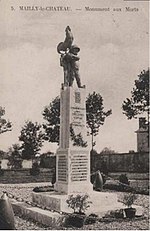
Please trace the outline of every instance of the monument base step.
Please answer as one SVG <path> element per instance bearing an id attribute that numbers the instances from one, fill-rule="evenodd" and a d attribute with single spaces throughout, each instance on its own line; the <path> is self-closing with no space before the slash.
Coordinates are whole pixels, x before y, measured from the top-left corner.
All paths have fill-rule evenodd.
<path id="1" fill-rule="evenodd" d="M 60 214 L 56 212 L 53 212 L 36 207 L 31 206 L 24 203 L 15 201 L 16 200 L 11 200 L 12 205 L 15 215 L 16 215 L 20 216 L 26 219 L 31 219 L 36 222 L 38 222 L 38 223 L 52 228 L 53 229 L 60 229 L 60 227 L 62 227 L 65 221 L 65 215 Z M 106 212 L 122 208 L 123 210 L 124 206 L 120 203 L 115 205 L 113 202 L 112 204 L 105 206 L 100 206 L 99 208 L 99 204 L 98 202 L 96 207 L 93 203 L 93 205 L 86 213 L 87 215 L 91 213 L 97 214 L 99 217 L 99 218 L 103 217 L 106 213 Z M 137 216 L 141 216 L 143 213 L 143 207 L 134 205 L 136 206 L 134 206 L 136 209 L 136 214 Z"/>
<path id="2" fill-rule="evenodd" d="M 90 206 L 86 212 L 87 214 L 94 213 L 100 215 L 102 215 L 109 210 L 113 210 L 123 208 L 123 204 L 119 202 L 118 201 L 117 195 L 114 193 L 101 192 L 93 191 L 89 196 L 89 201 L 93 202 L 90 205 Z M 40 193 L 32 193 L 32 201 L 41 206 L 50 208 L 50 210 L 54 210 L 60 212 L 60 211 L 70 213 L 74 212 L 73 211 L 70 207 L 69 209 L 66 201 L 68 199 L 68 195 L 65 195 L 59 194 L 55 192 L 44 192 Z"/>
<path id="3" fill-rule="evenodd" d="M 59 214 L 60 213 L 54 212 L 53 212 L 46 210 L 40 208 L 34 207 L 31 206 L 21 202 L 11 201 L 12 206 L 15 214 L 16 215 L 20 216 L 26 219 L 31 219 L 34 221 L 39 223 L 40 224 L 47 226 L 49 226 L 56 229 L 58 227 L 62 226 L 62 225 L 64 221 L 64 216 Z"/>

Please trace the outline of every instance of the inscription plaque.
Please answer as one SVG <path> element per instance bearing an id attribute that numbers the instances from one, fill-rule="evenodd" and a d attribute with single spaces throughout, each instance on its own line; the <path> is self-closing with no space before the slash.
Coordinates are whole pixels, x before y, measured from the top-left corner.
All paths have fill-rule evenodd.
<path id="1" fill-rule="evenodd" d="M 74 181 L 85 181 L 87 180 L 88 168 L 87 170 L 88 162 L 87 154 L 73 154 L 71 158 L 71 180 Z"/>
<path id="2" fill-rule="evenodd" d="M 86 113 L 84 113 L 85 109 L 83 112 L 83 108 L 73 107 L 71 109 L 71 115 L 72 119 L 71 117 L 72 125 L 74 126 L 81 127 L 85 127 L 85 125 L 86 123 L 84 114 Z"/>
<path id="3" fill-rule="evenodd" d="M 59 156 L 58 161 L 58 181 L 67 181 L 67 160 L 66 156 Z"/>
<path id="4" fill-rule="evenodd" d="M 75 92 L 75 103 L 81 103 L 81 97 L 80 92 Z"/>

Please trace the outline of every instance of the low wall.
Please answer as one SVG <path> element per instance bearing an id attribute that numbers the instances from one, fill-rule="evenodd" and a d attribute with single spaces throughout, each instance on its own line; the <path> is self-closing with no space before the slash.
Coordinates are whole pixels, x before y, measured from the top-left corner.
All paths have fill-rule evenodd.
<path id="1" fill-rule="evenodd" d="M 4 169 L 8 169 L 8 165 L 7 165 L 9 161 L 7 160 L 9 159 L 2 159 L 0 160 L 1 162 L 1 168 Z"/>
<path id="2" fill-rule="evenodd" d="M 36 176 L 30 175 L 30 169 L 22 169 L 16 170 L 6 169 L 2 171 L 4 172 L 4 174 L 0 176 L 0 183 L 26 183 L 43 182 L 51 182 L 52 176 L 52 171 L 49 169 L 40 169 L 40 173 L 37 175 Z"/>
<path id="3" fill-rule="evenodd" d="M 32 160 L 23 160 L 22 163 L 22 168 L 27 169 L 33 168 L 32 167 Z M 9 163 L 8 159 L 2 159 L 0 160 L 1 162 L 1 168 L 4 169 L 10 169 L 8 166 L 8 161 Z"/>
<path id="4" fill-rule="evenodd" d="M 141 173 L 148 172 L 149 170 L 149 153 L 147 152 L 143 152 L 145 153 L 123 153 L 105 154 L 91 154 L 91 158 L 92 166 L 93 169 L 100 169 L 101 171 L 105 170 L 102 168 L 106 168 L 108 171 L 109 172 L 137 172 Z"/>

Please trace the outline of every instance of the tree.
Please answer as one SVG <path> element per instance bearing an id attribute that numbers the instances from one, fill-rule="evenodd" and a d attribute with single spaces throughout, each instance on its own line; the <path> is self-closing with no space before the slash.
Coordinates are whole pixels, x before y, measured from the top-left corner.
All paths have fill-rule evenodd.
<path id="1" fill-rule="evenodd" d="M 87 124 L 88 130 L 89 128 L 89 134 L 92 135 L 92 149 L 95 143 L 93 140 L 93 136 L 96 136 L 98 133 L 100 125 L 103 125 L 106 117 L 110 115 L 112 113 L 111 110 L 104 112 L 103 101 L 103 100 L 100 94 L 96 94 L 94 91 L 93 94 L 89 94 L 86 101 Z M 45 130 L 45 134 L 44 139 L 50 142 L 59 142 L 59 138 L 60 120 L 60 99 L 58 96 L 48 105 L 50 106 L 46 106 L 43 112 L 43 117 L 46 121 L 46 123 L 42 125 Z"/>
<path id="2" fill-rule="evenodd" d="M 43 124 L 43 129 L 44 127 L 45 133 L 44 138 L 46 141 L 59 143 L 59 139 L 60 121 L 60 98 L 58 96 L 48 105 L 50 106 L 46 106 L 42 114 L 44 119 L 46 122 L 47 123 Z"/>
<path id="3" fill-rule="evenodd" d="M 145 112 L 149 115 L 149 68 L 147 71 L 143 70 L 138 76 L 138 78 L 139 79 L 135 80 L 135 85 L 132 91 L 131 92 L 131 98 L 126 98 L 122 105 L 123 113 L 124 114 L 126 115 L 128 119 L 137 118 L 136 116 Z"/>
<path id="4" fill-rule="evenodd" d="M 86 102 L 86 111 L 87 123 L 87 127 L 92 138 L 92 150 L 96 143 L 94 140 L 94 136 L 98 135 L 99 130 L 100 126 L 104 124 L 106 117 L 108 117 L 111 113 L 112 115 L 112 110 L 104 111 L 103 100 L 102 96 L 98 93 L 94 92 L 93 93 L 88 95 Z"/>
<path id="5" fill-rule="evenodd" d="M 34 123 L 30 121 L 26 121 L 24 126 L 21 131 L 21 135 L 19 136 L 19 140 L 23 142 L 22 146 L 22 155 L 23 159 L 30 159 L 34 157 L 40 150 L 42 146 L 43 138 L 43 134 L 41 130 L 41 125 L 36 122 Z"/>
<path id="6" fill-rule="evenodd" d="M 11 131 L 12 126 L 11 122 L 6 120 L 7 119 L 2 118 L 5 114 L 5 108 L 4 108 L 0 106 L 0 134 L 5 133 L 3 132 Z"/>
<path id="7" fill-rule="evenodd" d="M 12 147 L 9 148 L 8 154 L 8 158 L 9 162 L 8 161 L 9 167 L 10 165 L 12 169 L 17 169 L 22 168 L 22 160 L 21 149 L 19 145 L 20 144 L 13 144 Z"/>

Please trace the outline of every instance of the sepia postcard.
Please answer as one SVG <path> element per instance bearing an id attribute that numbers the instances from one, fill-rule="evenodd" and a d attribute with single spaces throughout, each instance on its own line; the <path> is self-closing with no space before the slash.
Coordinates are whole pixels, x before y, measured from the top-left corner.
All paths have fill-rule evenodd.
<path id="1" fill-rule="evenodd" d="M 41 197 L 36 195 L 32 195 L 33 190 L 50 191 L 52 187 L 61 194 L 83 193 L 91 195 L 93 205 L 87 204 L 87 215 L 94 214 L 90 221 L 95 223 L 85 225 L 83 229 L 111 230 L 148 229 L 148 183 L 149 143 L 148 138 L 149 112 L 148 89 L 149 67 L 149 0 L 47 0 L 0 0 L 0 152 L 0 195 L 4 199 L 4 190 L 10 200 L 18 198 L 30 206 L 37 205 Z M 36 210 L 50 207 L 48 211 L 51 215 L 49 220 L 43 215 L 36 215 L 33 210 L 30 217 L 25 221 L 25 213 L 20 217 L 16 211 L 25 211 L 23 207 L 12 206 L 15 212 L 14 219 L 10 206 L 6 208 L 8 215 L 6 219 L 0 211 L 0 223 L 11 220 L 9 229 L 14 228 L 12 220 L 15 219 L 15 229 L 61 229 L 62 222 L 58 227 L 58 217 L 68 210 L 57 211 L 60 198 L 55 196 L 50 203 L 43 197 L 44 204 Z M 132 223 L 121 217 L 120 222 L 116 222 L 109 211 L 118 211 L 119 216 L 125 216 L 123 209 L 117 200 L 123 193 L 136 191 L 131 200 L 136 199 L 135 207 L 137 211 L 137 216 Z M 56 211 L 56 218 L 55 227 L 51 220 Z M 72 202 L 70 198 L 68 203 L 70 207 Z M 129 187 L 135 190 L 125 190 Z"/>

